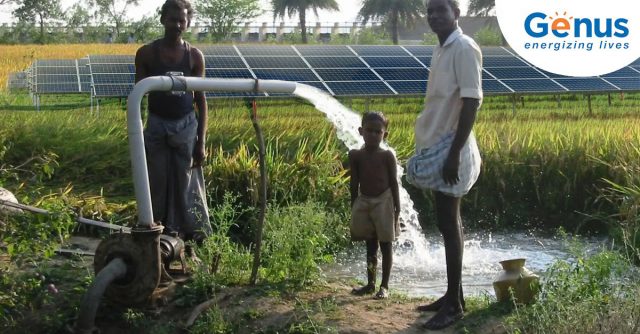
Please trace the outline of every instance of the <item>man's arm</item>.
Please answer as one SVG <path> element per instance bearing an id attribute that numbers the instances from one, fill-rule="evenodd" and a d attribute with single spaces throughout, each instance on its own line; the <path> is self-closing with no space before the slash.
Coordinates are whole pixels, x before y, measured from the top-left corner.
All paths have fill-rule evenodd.
<path id="1" fill-rule="evenodd" d="M 208 108 L 205 93 L 201 91 L 196 91 L 194 94 L 194 99 L 197 110 L 198 120 L 197 139 L 193 155 L 193 166 L 201 166 L 206 156 L 205 146 L 206 140 L 206 135 L 208 116 Z M 196 48 L 192 48 L 193 66 L 192 75 L 198 77 L 204 77 L 205 69 L 204 57 L 201 51 Z"/>
<path id="2" fill-rule="evenodd" d="M 149 76 L 149 72 L 147 67 L 149 56 L 149 51 L 146 45 L 139 48 L 136 53 L 135 58 L 135 83 L 136 83 L 145 78 Z"/>
<path id="3" fill-rule="evenodd" d="M 443 167 L 443 178 L 446 183 L 452 185 L 458 183 L 459 179 L 458 172 L 460 161 L 460 152 L 467 140 L 472 130 L 476 117 L 480 102 L 479 99 L 469 98 L 463 98 L 463 103 L 457 128 L 448 156 Z"/>
<path id="4" fill-rule="evenodd" d="M 358 150 L 351 150 L 348 155 L 349 159 L 350 184 L 351 206 L 352 207 L 355 201 L 358 196 L 359 184 L 359 175 L 357 166 L 357 162 Z"/>

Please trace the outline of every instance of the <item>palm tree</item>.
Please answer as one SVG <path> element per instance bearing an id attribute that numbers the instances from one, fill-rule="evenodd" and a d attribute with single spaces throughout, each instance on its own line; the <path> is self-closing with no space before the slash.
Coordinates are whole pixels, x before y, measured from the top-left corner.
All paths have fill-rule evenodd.
<path id="1" fill-rule="evenodd" d="M 410 25 L 423 17 L 425 9 L 423 0 L 363 0 L 363 5 L 358 14 L 362 19 L 363 24 L 372 19 L 382 18 L 386 20 L 391 29 L 393 43 L 398 45 L 398 27 L 401 22 L 406 25 Z"/>
<path id="2" fill-rule="evenodd" d="M 284 17 L 286 13 L 290 18 L 297 12 L 299 15 L 301 30 L 302 43 L 307 43 L 306 26 L 306 11 L 309 9 L 313 9 L 315 15 L 318 16 L 317 9 L 340 10 L 336 0 L 271 0 L 272 8 L 274 15 L 274 20 L 278 17 Z"/>
<path id="3" fill-rule="evenodd" d="M 495 0 L 470 0 L 469 3 L 467 13 L 468 15 L 487 16 L 491 10 L 495 7 Z"/>

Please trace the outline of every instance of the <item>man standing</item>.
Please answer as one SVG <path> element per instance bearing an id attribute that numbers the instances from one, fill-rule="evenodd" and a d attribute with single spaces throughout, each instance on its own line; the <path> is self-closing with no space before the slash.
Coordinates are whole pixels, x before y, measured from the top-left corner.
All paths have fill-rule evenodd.
<path id="1" fill-rule="evenodd" d="M 419 306 L 418 310 L 437 313 L 423 325 L 426 329 L 435 330 L 445 328 L 464 316 L 464 301 L 461 283 L 463 248 L 463 237 L 460 213 L 460 205 L 462 196 L 467 193 L 478 177 L 480 166 L 480 159 L 472 128 L 483 96 L 481 85 L 482 58 L 480 49 L 471 38 L 463 34 L 457 23 L 460 12 L 458 0 L 430 0 L 427 5 L 427 19 L 432 31 L 438 35 L 439 44 L 435 48 L 432 57 L 425 106 L 415 123 L 416 153 L 417 159 L 411 158 L 408 164 L 408 178 L 410 182 L 424 189 L 431 189 L 434 193 L 438 228 L 443 235 L 447 268 L 447 290 L 444 296 L 431 304 Z M 430 173 L 425 176 L 419 173 Z"/>
<path id="2" fill-rule="evenodd" d="M 147 126 L 144 133 L 154 220 L 162 223 L 165 227 L 165 233 L 176 233 L 185 240 L 200 241 L 211 232 L 202 171 L 201 167 L 205 157 L 205 142 L 207 119 L 207 103 L 203 92 L 151 92 L 148 99 L 149 111 Z M 164 28 L 164 37 L 142 47 L 137 51 L 135 59 L 136 73 L 136 82 L 150 76 L 173 74 L 200 77 L 204 77 L 204 57 L 202 52 L 182 39 L 182 35 L 190 25 L 193 10 L 188 0 L 168 0 L 162 5 L 160 21 Z M 194 102 L 197 109 L 197 115 L 194 108 Z"/>

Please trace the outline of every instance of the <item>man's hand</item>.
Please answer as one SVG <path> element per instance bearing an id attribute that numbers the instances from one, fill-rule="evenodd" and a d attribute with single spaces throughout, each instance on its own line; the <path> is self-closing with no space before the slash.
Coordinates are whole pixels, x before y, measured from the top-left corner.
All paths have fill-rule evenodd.
<path id="1" fill-rule="evenodd" d="M 452 154 L 450 153 L 445 161 L 443 168 L 442 173 L 443 178 L 446 184 L 450 185 L 454 185 L 459 182 L 459 178 L 458 173 L 460 161 L 459 154 Z"/>
<path id="2" fill-rule="evenodd" d="M 193 162 L 192 167 L 201 167 L 206 157 L 206 151 L 204 145 L 204 143 L 196 143 L 193 154 Z"/>

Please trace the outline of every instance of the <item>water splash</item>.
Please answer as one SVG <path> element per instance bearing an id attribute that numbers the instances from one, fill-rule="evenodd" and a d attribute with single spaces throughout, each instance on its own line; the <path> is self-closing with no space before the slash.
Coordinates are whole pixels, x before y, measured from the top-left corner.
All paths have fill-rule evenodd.
<path id="1" fill-rule="evenodd" d="M 401 206 L 400 221 L 404 228 L 394 245 L 394 267 L 412 267 L 418 264 L 423 264 L 433 258 L 428 251 L 428 245 L 420 227 L 417 213 L 414 208 L 413 202 L 407 192 L 402 186 L 401 178 L 404 172 L 403 167 L 398 163 L 397 170 L 397 177 L 399 188 L 399 194 Z M 361 116 L 343 105 L 333 97 L 318 88 L 298 83 L 294 94 L 311 102 L 317 109 L 323 113 L 336 128 L 338 139 L 344 143 L 349 150 L 362 148 L 364 141 L 357 128 L 361 125 Z M 382 148 L 392 151 L 395 156 L 395 150 L 382 142 Z"/>

